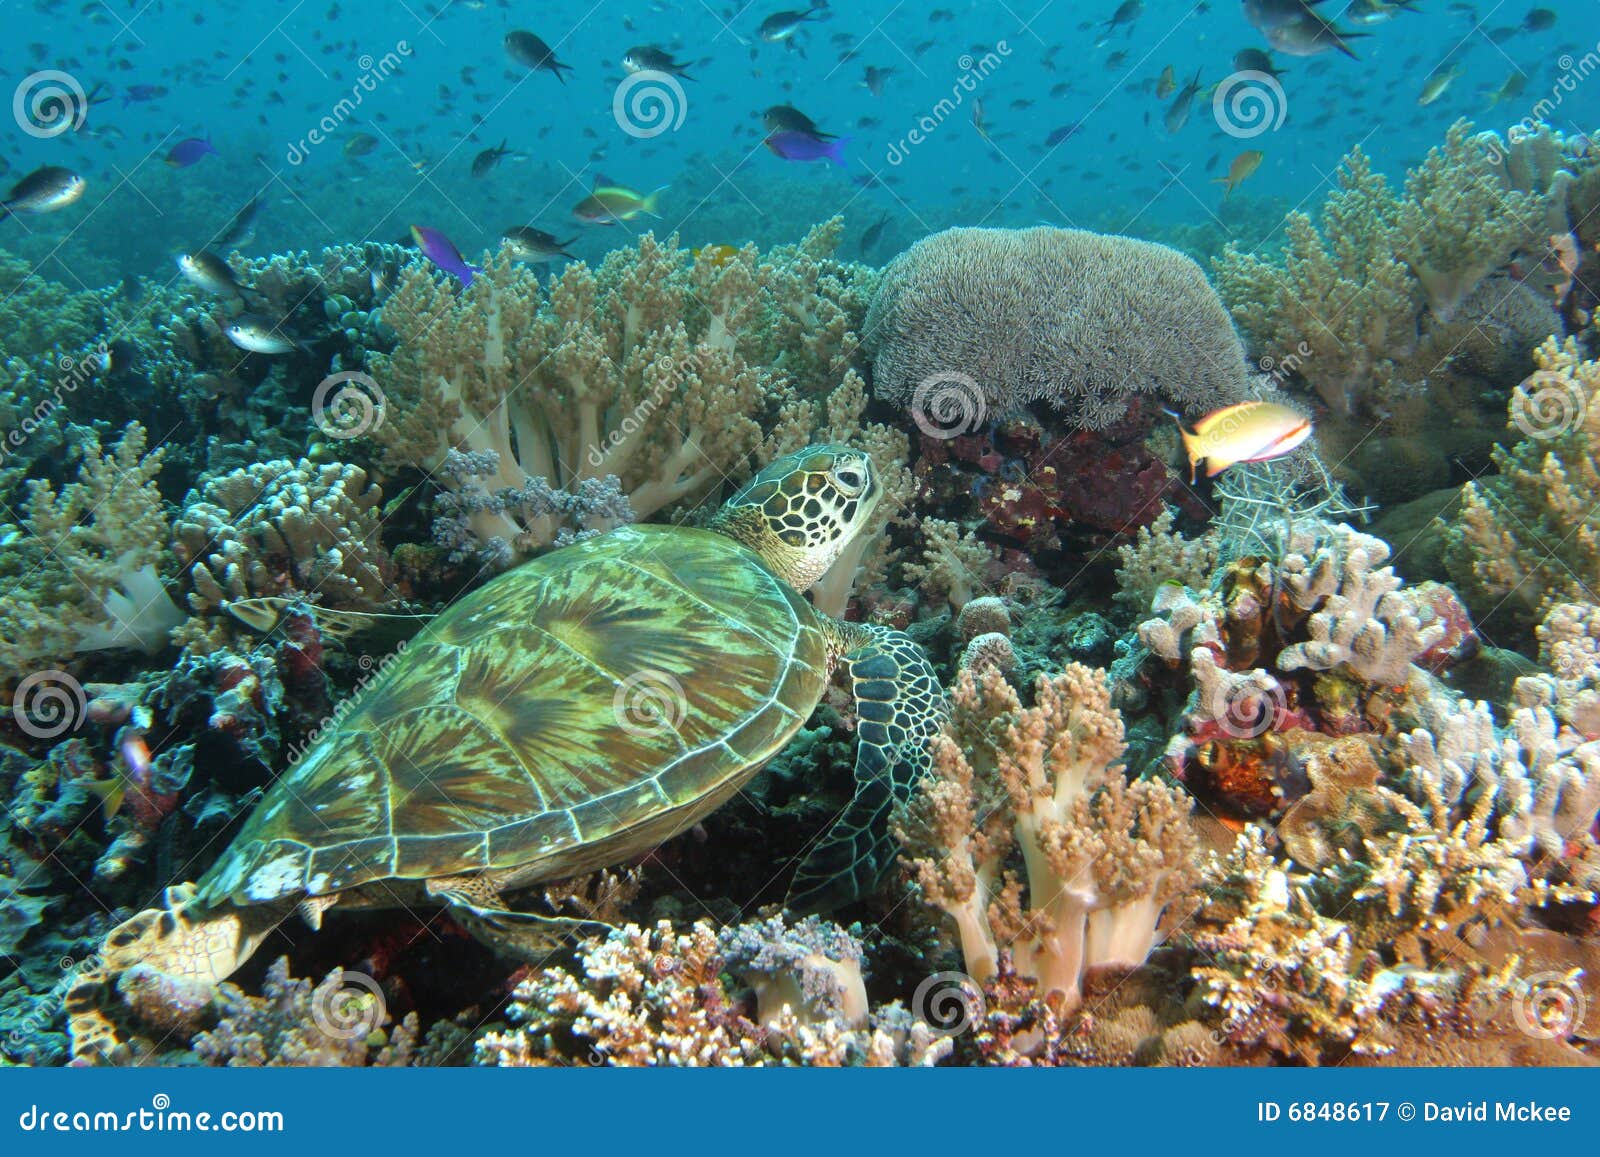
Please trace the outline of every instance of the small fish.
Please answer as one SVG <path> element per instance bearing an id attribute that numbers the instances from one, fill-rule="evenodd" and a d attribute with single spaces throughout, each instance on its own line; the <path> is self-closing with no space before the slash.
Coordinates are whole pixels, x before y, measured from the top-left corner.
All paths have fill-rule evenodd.
<path id="1" fill-rule="evenodd" d="M 566 247 L 576 241 L 576 237 L 562 242 L 549 232 L 526 226 L 512 226 L 503 231 L 501 241 L 511 249 L 514 259 L 537 264 L 560 258 L 578 260 L 575 256 L 566 251 Z"/>
<path id="2" fill-rule="evenodd" d="M 658 47 L 650 45 L 643 45 L 629 49 L 622 58 L 622 64 L 627 73 L 656 72 L 671 75 L 687 81 L 695 80 L 686 71 L 687 63 L 676 61 L 671 53 Z"/>
<path id="3" fill-rule="evenodd" d="M 1268 461 L 1286 455 L 1306 441 L 1312 433 L 1312 423 L 1305 415 L 1279 404 L 1260 401 L 1247 401 L 1228 406 L 1205 416 L 1196 422 L 1192 433 L 1183 429 L 1181 417 L 1170 409 L 1165 412 L 1176 421 L 1191 467 L 1191 484 L 1195 483 L 1200 464 L 1205 463 L 1207 477 L 1214 477 L 1238 463 Z"/>
<path id="4" fill-rule="evenodd" d="M 13 185 L 6 198 L 0 202 L 0 217 L 15 214 L 43 214 L 57 211 L 79 201 L 87 189 L 87 182 L 83 177 L 63 167 L 46 165 L 34 170 Z"/>
<path id="5" fill-rule="evenodd" d="M 253 195 L 248 203 L 238 211 L 215 240 L 216 246 L 223 249 L 247 245 L 254 239 L 256 218 L 259 210 L 259 197 Z"/>
<path id="6" fill-rule="evenodd" d="M 1192 110 L 1193 101 L 1200 88 L 1200 73 L 1198 69 L 1195 75 L 1178 94 L 1164 115 L 1164 123 L 1169 134 L 1176 134 L 1187 124 Z"/>
<path id="7" fill-rule="evenodd" d="M 987 126 L 984 103 L 980 97 L 973 101 L 971 117 L 971 123 L 981 139 L 988 143 L 992 143 Z"/>
<path id="8" fill-rule="evenodd" d="M 1305 57 L 1314 56 L 1335 49 L 1354 59 L 1359 59 L 1349 44 L 1349 40 L 1368 35 L 1367 33 L 1343 31 L 1312 12 L 1306 18 L 1273 29 L 1266 33 L 1269 44 L 1275 49 L 1290 55 Z"/>
<path id="9" fill-rule="evenodd" d="M 1251 176 L 1259 167 L 1265 155 L 1261 150 L 1248 150 L 1238 155 L 1233 161 L 1226 176 L 1213 179 L 1214 183 L 1220 183 L 1225 186 L 1224 201 L 1239 184 Z"/>
<path id="10" fill-rule="evenodd" d="M 219 155 L 208 138 L 186 138 L 175 145 L 164 158 L 166 164 L 176 168 L 184 168 L 194 165 L 209 155 Z"/>
<path id="11" fill-rule="evenodd" d="M 1079 120 L 1059 127 L 1051 131 L 1045 139 L 1045 146 L 1052 148 L 1070 139 L 1081 129 L 1083 122 Z"/>
<path id="12" fill-rule="evenodd" d="M 1371 26 L 1384 23 L 1393 19 L 1402 12 L 1421 13 L 1416 6 L 1417 0 L 1353 0 L 1343 14 L 1344 19 L 1359 26 Z"/>
<path id="13" fill-rule="evenodd" d="M 494 169 L 504 157 L 517 155 L 506 147 L 506 142 L 504 138 L 499 146 L 482 150 L 474 158 L 470 167 L 471 176 L 476 179 L 481 179 Z"/>
<path id="14" fill-rule="evenodd" d="M 863 256 L 875 248 L 882 238 L 885 230 L 891 219 L 891 213 L 885 212 L 881 218 L 863 233 L 859 243 L 859 248 Z"/>
<path id="15" fill-rule="evenodd" d="M 1417 100 L 1418 105 L 1426 107 L 1440 99 L 1462 73 L 1463 69 L 1458 62 L 1441 72 L 1436 72 L 1426 80 Z"/>
<path id="16" fill-rule="evenodd" d="M 1554 26 L 1558 21 L 1558 14 L 1550 8 L 1537 7 L 1530 10 L 1525 16 L 1522 23 L 1522 28 L 1529 32 L 1537 32 L 1546 30 Z"/>
<path id="17" fill-rule="evenodd" d="M 578 219 L 592 224 L 613 225 L 641 215 L 658 216 L 657 209 L 659 196 L 669 186 L 662 186 L 645 195 L 626 187 L 597 183 L 590 193 L 574 207 L 573 212 Z"/>
<path id="18" fill-rule="evenodd" d="M 807 115 L 788 105 L 779 105 L 768 108 L 763 114 L 763 124 L 768 133 L 791 132 L 803 133 L 821 140 L 833 140 L 837 135 L 821 131 Z"/>
<path id="19" fill-rule="evenodd" d="M 234 296 L 244 299 L 246 294 L 255 292 L 254 288 L 241 283 L 227 262 L 216 254 L 206 250 L 200 250 L 193 253 L 182 254 L 177 259 L 177 264 L 184 278 L 206 292 L 224 296 Z"/>
<path id="20" fill-rule="evenodd" d="M 378 138 L 372 134 L 364 132 L 357 132 L 346 141 L 341 150 L 344 156 L 351 157 L 358 157 L 368 155 L 376 149 L 379 143 Z"/>
<path id="21" fill-rule="evenodd" d="M 862 84 L 875 97 L 881 97 L 888 79 L 894 75 L 895 70 L 891 68 L 880 68 L 868 65 L 865 69 Z"/>
<path id="22" fill-rule="evenodd" d="M 1498 89 L 1489 94 L 1488 108 L 1492 108 L 1504 101 L 1512 100 L 1521 95 L 1526 86 L 1527 75 L 1518 68 L 1512 72 Z"/>
<path id="23" fill-rule="evenodd" d="M 1158 79 L 1154 91 L 1157 99 L 1164 100 L 1175 92 L 1177 88 L 1174 66 L 1169 63 L 1163 70 Z"/>
<path id="24" fill-rule="evenodd" d="M 468 264 L 455 245 L 441 232 L 424 226 L 410 225 L 409 230 L 413 241 L 426 258 L 443 271 L 461 281 L 464 288 L 471 285 L 476 274 L 483 272 L 481 268 Z"/>
<path id="25" fill-rule="evenodd" d="M 1130 37 L 1135 23 L 1143 11 L 1143 0 L 1124 0 L 1102 26 L 1101 32 L 1095 43 L 1096 47 L 1103 46 L 1119 27 L 1125 27 Z"/>
<path id="26" fill-rule="evenodd" d="M 559 81 L 564 84 L 564 75 L 562 70 L 573 71 L 572 67 L 558 60 L 553 49 L 533 33 L 518 28 L 506 33 L 503 41 L 505 49 L 513 60 L 534 71 L 548 71 L 554 74 Z"/>
<path id="27" fill-rule="evenodd" d="M 702 262 L 718 268 L 724 266 L 738 255 L 740 251 L 738 247 L 723 243 L 719 243 L 693 249 L 690 253 L 697 263 Z"/>
<path id="28" fill-rule="evenodd" d="M 803 132 L 785 131 L 768 134 L 765 140 L 766 147 L 776 155 L 786 160 L 806 162 L 817 160 L 825 160 L 838 167 L 846 167 L 847 163 L 842 150 L 850 141 L 851 137 L 842 137 L 831 140 L 824 140 Z"/>
<path id="29" fill-rule="evenodd" d="M 829 8 L 827 0 L 820 0 L 805 11 L 780 11 L 767 16 L 756 31 L 761 40 L 771 43 L 789 42 L 793 48 L 792 39 L 804 23 L 821 18 L 828 14 Z"/>
<path id="30" fill-rule="evenodd" d="M 281 332 L 282 323 L 260 314 L 244 313 L 229 321 L 223 331 L 228 340 L 238 347 L 249 352 L 273 355 L 284 354 L 307 348 L 305 344 Z"/>
<path id="31" fill-rule="evenodd" d="M 167 95 L 168 90 L 165 86 L 157 84 L 135 84 L 127 87 L 123 93 L 122 106 L 126 108 L 133 103 L 140 103 L 158 99 Z"/>
<path id="32" fill-rule="evenodd" d="M 1245 72 L 1251 71 L 1265 74 L 1275 78 L 1282 75 L 1284 71 L 1276 67 L 1271 57 L 1266 51 L 1256 48 L 1246 48 L 1238 51 L 1233 58 L 1233 66 L 1236 71 Z"/>

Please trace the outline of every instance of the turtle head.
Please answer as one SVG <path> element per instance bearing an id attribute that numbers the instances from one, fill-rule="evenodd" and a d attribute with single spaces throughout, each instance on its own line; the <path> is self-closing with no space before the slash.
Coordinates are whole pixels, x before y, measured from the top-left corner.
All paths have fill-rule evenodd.
<path id="1" fill-rule="evenodd" d="M 727 534 L 758 553 L 772 570 L 798 590 L 807 590 L 824 574 L 848 544 L 865 526 L 882 495 L 882 483 L 868 454 L 839 444 L 818 444 L 778 459 L 759 473 L 725 504 L 711 522 L 711 529 Z"/>

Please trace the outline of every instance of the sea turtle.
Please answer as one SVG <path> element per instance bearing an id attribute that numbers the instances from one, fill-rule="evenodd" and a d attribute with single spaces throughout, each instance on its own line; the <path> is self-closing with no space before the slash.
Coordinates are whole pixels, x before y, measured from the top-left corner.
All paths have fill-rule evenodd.
<path id="1" fill-rule="evenodd" d="M 823 906 L 867 892 L 894 858 L 888 816 L 928 764 L 928 742 L 942 721 L 943 699 L 936 675 L 915 642 L 883 626 L 832 621 L 802 597 L 869 521 L 883 490 L 869 456 L 840 445 L 816 445 L 774 462 L 728 500 L 706 528 L 628 525 L 544 555 L 491 581 L 434 618 L 268 790 L 228 849 L 195 884 L 168 889 L 166 906 L 141 912 L 109 932 L 95 967 L 83 971 L 67 1002 L 77 1055 L 92 1059 L 115 1039 L 102 1010 L 113 983 L 132 967 L 197 1000 L 235 970 L 279 923 L 298 909 L 315 928 L 334 903 L 390 905 L 437 898 L 477 929 L 509 931 L 531 918 L 509 911 L 501 893 L 618 864 L 683 831 L 725 802 L 795 735 L 822 698 L 836 663 L 847 667 L 858 707 L 856 795 L 799 868 L 790 895 L 795 906 Z"/>

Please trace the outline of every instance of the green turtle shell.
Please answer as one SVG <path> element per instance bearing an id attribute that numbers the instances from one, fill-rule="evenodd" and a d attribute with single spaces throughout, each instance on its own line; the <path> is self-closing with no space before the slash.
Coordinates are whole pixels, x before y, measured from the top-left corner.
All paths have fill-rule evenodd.
<path id="1" fill-rule="evenodd" d="M 198 884 L 202 901 L 248 903 L 339 892 L 381 880 L 419 880 L 494 869 L 516 884 L 575 875 L 618 863 L 680 832 L 724 802 L 794 735 L 818 703 L 828 679 L 828 644 L 820 621 L 804 598 L 766 568 L 757 554 L 724 535 L 684 527 L 627 526 L 528 562 L 462 599 L 431 622 L 268 792 L 231 846 Z"/>

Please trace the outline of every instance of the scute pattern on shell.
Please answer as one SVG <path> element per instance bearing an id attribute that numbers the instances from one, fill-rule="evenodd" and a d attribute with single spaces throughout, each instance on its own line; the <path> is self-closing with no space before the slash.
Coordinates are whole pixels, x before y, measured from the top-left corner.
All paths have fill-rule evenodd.
<path id="1" fill-rule="evenodd" d="M 305 893 L 318 896 L 388 878 L 419 880 L 485 869 L 530 869 L 527 880 L 561 877 L 619 861 L 677 833 L 724 800 L 792 737 L 817 704 L 827 680 L 827 645 L 819 621 L 803 598 L 769 572 L 752 552 L 722 534 L 644 524 L 618 530 L 523 565 L 458 602 L 430 624 L 305 757 L 276 783 L 228 851 L 198 885 L 204 900 L 258 903 Z M 654 681 L 677 699 L 659 726 L 623 725 L 618 690 L 641 676 Z"/>

